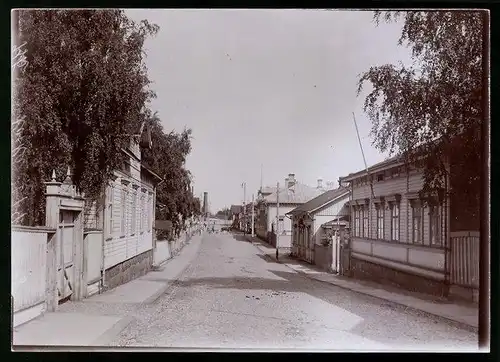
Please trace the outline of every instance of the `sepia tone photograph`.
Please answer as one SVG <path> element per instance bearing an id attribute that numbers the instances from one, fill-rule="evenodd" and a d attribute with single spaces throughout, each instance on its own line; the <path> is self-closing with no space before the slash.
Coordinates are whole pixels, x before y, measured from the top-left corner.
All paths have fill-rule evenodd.
<path id="1" fill-rule="evenodd" d="M 490 13 L 482 9 L 12 9 L 11 212 L 11 347 L 13 351 L 170 351 L 490 352 Z"/>

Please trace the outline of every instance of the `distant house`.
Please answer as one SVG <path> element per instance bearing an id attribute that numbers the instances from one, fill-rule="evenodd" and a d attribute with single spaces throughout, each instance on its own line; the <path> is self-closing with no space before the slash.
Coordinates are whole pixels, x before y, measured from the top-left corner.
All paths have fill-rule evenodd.
<path id="1" fill-rule="evenodd" d="M 291 217 L 292 227 L 292 247 L 291 251 L 292 255 L 311 263 L 315 263 L 315 252 L 316 246 L 321 245 L 325 238 L 328 237 L 328 230 L 333 228 L 336 229 L 344 228 L 348 226 L 347 220 L 349 215 L 348 203 L 349 197 L 349 190 L 343 186 L 339 188 L 327 191 L 290 211 L 286 215 Z"/>
<path id="2" fill-rule="evenodd" d="M 240 205 L 231 205 L 230 210 L 230 215 L 232 223 L 232 227 L 239 229 L 241 228 L 240 221 L 240 216 L 242 212 L 242 206 Z"/>
<path id="3" fill-rule="evenodd" d="M 104 251 L 103 258 L 105 285 L 110 288 L 128 281 L 147 272 L 153 264 L 154 237 L 153 226 L 155 215 L 156 185 L 163 179 L 141 163 L 141 147 L 146 148 L 151 147 L 151 139 L 148 131 L 142 124 L 136 135 L 132 136 L 128 147 L 122 150 L 127 157 L 124 167 L 120 170 L 115 170 L 113 179 L 106 188 L 104 208 L 97 210 L 95 203 L 87 208 L 85 218 L 87 228 L 102 225 L 104 234 Z M 144 259 L 148 260 L 145 264 Z M 102 224 L 97 221 L 101 220 Z"/>
<path id="4" fill-rule="evenodd" d="M 351 273 L 355 276 L 372 279 L 377 281 L 386 280 L 396 285 L 412 290 L 442 295 L 460 294 L 470 299 L 477 298 L 479 265 L 479 230 L 461 228 L 454 220 L 462 220 L 462 225 L 478 225 L 479 211 L 464 210 L 460 205 L 460 199 L 458 195 L 450 199 L 446 192 L 441 195 L 432 195 L 424 201 L 420 197 L 419 191 L 423 188 L 423 170 L 414 164 L 407 167 L 400 158 L 394 157 L 369 168 L 341 178 L 341 182 L 350 184 L 351 190 L 350 212 L 352 223 L 351 256 Z M 448 180 L 447 185 L 454 181 Z"/>
<path id="5" fill-rule="evenodd" d="M 276 233 L 279 233 L 279 247 L 285 249 L 291 249 L 291 244 L 292 226 L 290 219 L 285 217 L 286 214 L 298 206 L 322 194 L 326 189 L 322 184 L 322 180 L 318 180 L 318 187 L 312 187 L 298 182 L 295 178 L 295 174 L 291 173 L 287 177 L 283 186 L 281 185 L 278 193 L 276 187 L 266 187 L 259 191 L 257 204 L 256 231 L 257 236 L 275 246 L 276 240 Z M 279 225 L 276 225 L 277 207 L 277 201 L 279 201 Z"/>

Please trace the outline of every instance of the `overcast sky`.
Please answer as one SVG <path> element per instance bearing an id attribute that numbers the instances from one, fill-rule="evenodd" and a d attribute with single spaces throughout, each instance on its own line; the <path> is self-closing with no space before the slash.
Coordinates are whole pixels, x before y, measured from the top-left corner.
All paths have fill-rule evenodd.
<path id="1" fill-rule="evenodd" d="M 371 66 L 410 60 L 409 50 L 397 45 L 402 24 L 381 24 L 377 27 L 372 20 L 372 13 L 367 11 L 260 10 L 128 10 L 127 15 L 136 21 L 146 19 L 160 26 L 159 35 L 146 42 L 147 64 L 157 98 L 152 104 L 153 110 L 158 111 L 166 131 L 181 131 L 185 126 L 193 130 L 192 151 L 187 160 L 187 168 L 193 173 L 195 193 L 208 192 L 211 212 L 243 201 L 242 181 L 247 183 L 247 203 L 260 186 L 262 163 L 264 186 L 282 184 L 288 173 L 295 173 L 297 181 L 316 186 L 318 177 L 336 182 L 339 177 L 365 168 L 351 112 L 355 113 L 368 166 L 387 157 L 374 149 L 369 138 L 370 122 L 362 112 L 363 96 L 356 97 L 357 76 Z"/>

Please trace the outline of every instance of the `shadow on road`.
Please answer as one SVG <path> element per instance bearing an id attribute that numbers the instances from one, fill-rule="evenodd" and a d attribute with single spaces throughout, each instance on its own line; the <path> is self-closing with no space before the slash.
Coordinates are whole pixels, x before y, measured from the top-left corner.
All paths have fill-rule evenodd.
<path id="1" fill-rule="evenodd" d="M 242 234 L 237 233 L 233 233 L 232 236 L 234 239 L 238 241 L 249 242 L 245 235 L 241 233 Z"/>
<path id="2" fill-rule="evenodd" d="M 328 303 L 344 311 L 339 310 L 331 313 L 338 313 L 338 317 L 345 317 L 345 311 L 359 317 L 363 320 L 352 328 L 350 332 L 375 341 L 386 343 L 392 339 L 399 340 L 399 343 L 406 343 L 415 345 L 415 341 L 421 337 L 423 333 L 432 333 L 436 328 L 440 330 L 440 334 L 444 334 L 453 326 L 445 323 L 438 325 L 439 319 L 431 318 L 414 310 L 409 310 L 404 307 L 372 297 L 313 280 L 302 275 L 292 272 L 268 270 L 273 274 L 281 279 L 276 279 L 257 277 L 217 277 L 195 278 L 175 282 L 179 288 L 190 288 L 200 286 L 216 289 L 265 290 L 276 292 L 295 293 L 304 293 Z M 411 318 L 411 323 L 417 326 L 432 326 L 427 332 L 418 327 L 414 328 L 407 328 L 408 318 Z M 400 333 L 404 329 L 404 336 Z M 332 318 L 329 314 L 326 318 Z"/>

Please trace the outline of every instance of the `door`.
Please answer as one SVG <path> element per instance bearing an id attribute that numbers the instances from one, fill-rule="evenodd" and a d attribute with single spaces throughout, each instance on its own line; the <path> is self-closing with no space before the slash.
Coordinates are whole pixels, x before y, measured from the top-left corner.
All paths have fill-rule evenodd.
<path id="1" fill-rule="evenodd" d="M 62 303 L 70 299 L 70 298 L 73 293 L 75 273 L 74 266 L 74 256 L 75 240 L 74 235 L 75 223 L 75 212 L 67 210 L 60 210 L 60 215 L 58 231 L 60 243 L 57 252 L 57 278 L 59 303 Z"/>

